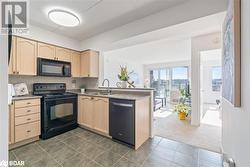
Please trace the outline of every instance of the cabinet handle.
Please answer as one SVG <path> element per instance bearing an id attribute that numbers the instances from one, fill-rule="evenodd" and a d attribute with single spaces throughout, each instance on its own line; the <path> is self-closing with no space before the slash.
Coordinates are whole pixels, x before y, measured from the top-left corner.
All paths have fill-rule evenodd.
<path id="1" fill-rule="evenodd" d="M 82 100 L 88 99 L 90 98 L 82 98 Z"/>
<path id="2" fill-rule="evenodd" d="M 31 118 L 28 118 L 27 121 L 31 120 Z"/>
<path id="3" fill-rule="evenodd" d="M 31 110 L 27 110 L 27 112 L 31 112 Z"/>
<path id="4" fill-rule="evenodd" d="M 93 98 L 95 97 L 91 97 L 91 100 L 95 99 Z"/>
<path id="5" fill-rule="evenodd" d="M 27 130 L 28 133 L 32 131 L 28 130 Z"/>
<path id="6" fill-rule="evenodd" d="M 88 74 L 88 77 L 90 77 L 90 74 Z"/>
<path id="7" fill-rule="evenodd" d="M 27 102 L 27 105 L 32 104 L 29 102 Z"/>
<path id="8" fill-rule="evenodd" d="M 19 74 L 19 71 L 16 73 Z"/>

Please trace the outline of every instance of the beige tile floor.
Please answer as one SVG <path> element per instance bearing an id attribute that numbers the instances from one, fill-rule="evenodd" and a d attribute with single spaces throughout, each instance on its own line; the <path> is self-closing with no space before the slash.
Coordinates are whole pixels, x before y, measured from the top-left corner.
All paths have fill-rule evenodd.
<path id="1" fill-rule="evenodd" d="M 188 144 L 206 149 L 217 152 L 221 153 L 221 128 L 222 127 L 205 124 L 201 124 L 201 126 L 199 127 L 191 126 L 190 122 L 190 118 L 184 121 L 180 121 L 178 118 L 177 114 L 163 109 L 162 113 L 158 113 L 162 111 L 157 111 L 154 118 L 154 134 L 165 138 L 181 142 Z"/>

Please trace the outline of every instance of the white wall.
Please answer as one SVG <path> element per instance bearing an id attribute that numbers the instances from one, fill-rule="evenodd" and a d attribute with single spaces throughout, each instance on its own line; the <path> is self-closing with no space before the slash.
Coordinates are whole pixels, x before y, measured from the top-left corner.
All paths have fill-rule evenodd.
<path id="1" fill-rule="evenodd" d="M 250 64 L 249 66 L 250 58 L 250 49 L 249 45 L 250 35 L 250 22 L 249 18 L 250 12 L 250 0 L 242 0 L 242 13 L 241 11 L 242 17 L 242 24 L 241 33 L 242 37 L 241 41 L 242 45 L 241 66 L 241 74 L 242 80 L 241 78 L 242 93 L 241 97 L 242 101 L 242 108 L 235 108 L 225 100 L 223 100 L 222 107 L 222 143 L 225 154 L 226 153 L 236 161 L 237 167 L 250 167 L 250 129 L 249 131 L 250 125 L 250 103 L 249 99 L 250 87 Z"/>
<path id="2" fill-rule="evenodd" d="M 80 51 L 81 50 L 81 46 L 79 41 L 74 39 L 69 38 L 62 35 L 60 35 L 56 33 L 42 29 L 38 27 L 30 25 L 29 29 L 29 33 L 27 34 L 19 35 L 30 39 L 32 39 L 40 41 L 47 43 L 56 45 L 71 49 L 78 50 Z"/>
<path id="3" fill-rule="evenodd" d="M 173 7 L 152 15 L 148 16 L 144 18 L 130 23 L 114 29 L 92 37 L 86 40 L 82 41 L 82 49 L 96 49 L 102 51 L 107 49 L 113 44 L 118 41 L 141 34 L 149 32 L 170 26 L 178 24 L 191 20 L 206 16 L 226 10 L 227 0 L 191 0 L 174 7 Z"/>
<path id="4" fill-rule="evenodd" d="M 134 71 L 138 76 L 137 82 L 135 84 L 139 87 L 144 87 L 144 65 L 148 65 L 148 68 L 152 67 L 152 64 L 157 64 L 157 67 L 167 66 L 167 64 L 174 64 L 181 61 L 191 61 L 191 39 L 183 39 L 181 40 L 163 40 L 137 45 L 130 47 L 125 48 L 106 52 L 104 52 L 103 60 L 104 74 L 103 73 L 104 78 L 108 78 L 110 80 L 111 86 L 115 86 L 115 83 L 119 81 L 117 75 L 119 72 L 119 65 L 127 65 L 129 71 Z"/>

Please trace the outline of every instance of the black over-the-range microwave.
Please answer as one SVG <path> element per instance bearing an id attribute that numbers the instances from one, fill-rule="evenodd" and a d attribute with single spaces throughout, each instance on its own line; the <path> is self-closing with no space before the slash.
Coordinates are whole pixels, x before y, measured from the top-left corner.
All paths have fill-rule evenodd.
<path id="1" fill-rule="evenodd" d="M 37 74 L 40 76 L 49 76 L 66 77 L 71 77 L 71 63 L 69 62 L 67 62 L 55 60 L 46 59 L 42 58 L 38 58 L 37 61 L 38 61 L 37 66 Z"/>

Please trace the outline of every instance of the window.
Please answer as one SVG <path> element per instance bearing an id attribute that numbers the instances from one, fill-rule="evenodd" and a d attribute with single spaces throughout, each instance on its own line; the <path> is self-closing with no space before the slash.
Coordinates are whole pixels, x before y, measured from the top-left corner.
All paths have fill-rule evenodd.
<path id="1" fill-rule="evenodd" d="M 176 67 L 172 69 L 172 89 L 177 89 L 177 90 L 186 88 L 186 87 L 188 83 L 188 67 Z"/>
<path id="2" fill-rule="evenodd" d="M 212 91 L 218 92 L 221 91 L 222 79 L 222 74 L 221 70 L 222 71 L 221 67 L 217 66 L 216 67 L 212 67 Z"/>

